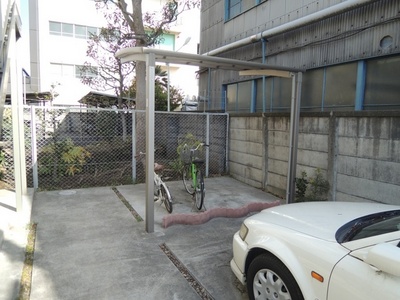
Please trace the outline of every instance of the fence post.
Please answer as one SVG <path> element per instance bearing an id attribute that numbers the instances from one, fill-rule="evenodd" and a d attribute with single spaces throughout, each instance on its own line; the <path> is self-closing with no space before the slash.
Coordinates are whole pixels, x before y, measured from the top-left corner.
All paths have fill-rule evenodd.
<path id="1" fill-rule="evenodd" d="M 205 140 L 206 145 L 210 145 L 210 113 L 207 113 L 206 116 L 206 142 Z M 205 147 L 206 151 L 206 164 L 205 173 L 205 177 L 208 177 L 209 175 L 209 147 Z"/>
<path id="2" fill-rule="evenodd" d="M 37 142 L 36 133 L 37 135 L 36 128 L 36 108 L 33 106 L 31 106 L 31 154 L 32 164 L 33 182 L 33 186 L 35 190 L 38 189 L 38 171 L 37 152 Z"/>
<path id="3" fill-rule="evenodd" d="M 293 74 L 292 81 L 292 99 L 291 103 L 290 126 L 289 155 L 288 164 L 287 186 L 286 195 L 286 204 L 295 202 L 295 181 L 297 161 L 298 140 L 299 122 L 300 111 L 301 103 L 301 95 L 302 73 L 298 71 L 298 73 Z"/>
<path id="4" fill-rule="evenodd" d="M 229 173 L 229 139 L 230 131 L 229 133 L 230 127 L 230 118 L 228 113 L 225 113 L 226 119 L 226 137 L 225 146 L 226 144 L 225 151 L 225 158 L 226 156 L 225 163 L 225 167 L 226 173 L 230 174 Z"/>
<path id="5" fill-rule="evenodd" d="M 136 183 L 137 178 L 136 161 L 136 111 L 134 110 L 132 110 L 132 182 L 135 183 Z"/>
<path id="6" fill-rule="evenodd" d="M 328 181 L 330 185 L 330 189 L 328 193 L 328 201 L 336 201 L 337 176 L 338 160 L 338 139 L 339 121 L 337 116 L 333 112 L 329 118 L 329 124 L 328 147 L 328 166 L 327 173 Z"/>

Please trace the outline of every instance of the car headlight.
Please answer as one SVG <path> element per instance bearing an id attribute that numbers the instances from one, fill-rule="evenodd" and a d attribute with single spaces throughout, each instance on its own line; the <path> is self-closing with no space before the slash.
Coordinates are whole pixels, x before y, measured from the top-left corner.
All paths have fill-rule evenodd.
<path id="1" fill-rule="evenodd" d="M 242 224 L 239 231 L 239 235 L 242 240 L 245 241 L 245 239 L 248 233 L 248 229 L 244 223 L 242 223 Z"/>

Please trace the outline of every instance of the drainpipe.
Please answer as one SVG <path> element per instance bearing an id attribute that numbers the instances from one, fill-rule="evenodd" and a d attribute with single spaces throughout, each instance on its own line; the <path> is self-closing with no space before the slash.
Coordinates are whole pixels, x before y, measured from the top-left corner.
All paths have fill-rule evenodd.
<path id="1" fill-rule="evenodd" d="M 241 47 L 259 41 L 263 38 L 267 38 L 276 35 L 298 28 L 332 16 L 341 13 L 351 10 L 363 5 L 364 5 L 377 0 L 348 0 L 341 3 L 303 17 L 293 21 L 262 32 L 245 38 L 204 53 L 206 55 L 217 55 L 221 53 Z"/>

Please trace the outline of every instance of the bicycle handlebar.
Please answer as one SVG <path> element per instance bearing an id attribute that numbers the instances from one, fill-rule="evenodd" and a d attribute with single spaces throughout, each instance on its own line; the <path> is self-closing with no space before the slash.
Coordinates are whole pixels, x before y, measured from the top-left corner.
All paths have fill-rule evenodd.
<path id="1" fill-rule="evenodd" d="M 204 143 L 199 143 L 196 148 L 192 148 L 189 150 L 193 151 L 198 150 L 200 146 L 204 146 L 208 147 L 210 146 Z M 186 145 L 185 143 L 183 147 L 188 147 L 187 143 Z"/>
<path id="2" fill-rule="evenodd" d="M 139 154 L 138 154 L 134 157 L 137 158 L 143 155 L 146 155 L 146 152 L 139 151 Z M 160 149 L 155 149 L 154 152 L 155 152 Z"/>
<path id="3" fill-rule="evenodd" d="M 139 158 L 141 156 L 147 154 L 145 152 L 141 152 L 140 150 L 139 154 L 135 155 L 135 158 Z"/>

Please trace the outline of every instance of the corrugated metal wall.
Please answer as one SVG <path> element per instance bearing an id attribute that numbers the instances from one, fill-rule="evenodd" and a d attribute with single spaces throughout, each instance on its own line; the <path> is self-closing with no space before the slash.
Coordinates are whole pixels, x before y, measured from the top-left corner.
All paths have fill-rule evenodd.
<path id="1" fill-rule="evenodd" d="M 302 67 L 307 69 L 364 59 L 374 57 L 399 53 L 400 37 L 400 1 L 378 1 L 371 4 L 352 11 L 329 18 L 288 33 L 269 38 L 267 44 L 267 62 L 275 65 L 286 65 L 294 67 Z M 381 40 L 390 35 L 392 39 L 392 45 L 387 47 L 382 47 Z"/>
<path id="2" fill-rule="evenodd" d="M 267 64 L 310 69 L 363 59 L 400 53 L 400 0 L 378 0 L 358 8 L 276 36 L 267 37 L 265 57 Z M 312 1 L 308 0 L 299 1 L 287 0 L 269 0 L 261 4 L 229 21 L 225 22 L 224 18 L 225 8 L 225 0 L 202 0 L 200 53 L 204 53 L 217 48 L 311 14 L 315 12 L 343 2 L 339 0 Z M 244 60 L 261 61 L 263 56 L 261 41 L 221 54 L 221 56 Z M 221 85 L 242 79 L 231 72 L 220 72 L 217 76 L 213 76 L 211 92 L 216 94 L 220 92 Z M 207 90 L 207 73 L 200 77 L 200 90 Z"/>
<path id="3" fill-rule="evenodd" d="M 289 22 L 343 2 L 343 0 L 303 0 L 299 1 L 287 0 L 268 0 L 230 20 L 225 22 L 224 18 L 225 14 L 225 4 L 226 0 L 202 0 L 201 27 L 201 47 L 200 52 L 203 53 L 240 39 Z"/>

